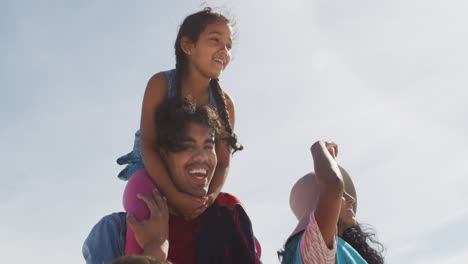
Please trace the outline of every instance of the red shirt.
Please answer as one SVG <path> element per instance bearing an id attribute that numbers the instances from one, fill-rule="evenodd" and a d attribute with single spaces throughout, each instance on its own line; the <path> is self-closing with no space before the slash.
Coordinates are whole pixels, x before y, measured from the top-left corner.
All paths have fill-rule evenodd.
<path id="1" fill-rule="evenodd" d="M 182 216 L 177 216 L 170 214 L 169 219 L 169 245 L 168 260 L 175 264 L 196 264 L 197 256 L 196 254 L 197 250 L 196 239 L 196 235 L 199 230 L 200 224 L 199 218 L 190 221 L 186 221 Z"/>

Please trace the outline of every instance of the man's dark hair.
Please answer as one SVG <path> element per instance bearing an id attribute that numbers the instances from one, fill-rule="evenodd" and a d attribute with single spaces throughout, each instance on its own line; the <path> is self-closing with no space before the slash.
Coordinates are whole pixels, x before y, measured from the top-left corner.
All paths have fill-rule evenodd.
<path id="1" fill-rule="evenodd" d="M 184 150 L 183 142 L 188 126 L 192 123 L 203 125 L 210 129 L 215 138 L 222 131 L 222 126 L 217 113 L 207 106 L 199 105 L 184 97 L 176 97 L 174 98 L 166 99 L 158 108 L 156 115 L 156 124 L 158 132 L 157 139 L 160 149 L 171 152 L 178 152 Z"/>

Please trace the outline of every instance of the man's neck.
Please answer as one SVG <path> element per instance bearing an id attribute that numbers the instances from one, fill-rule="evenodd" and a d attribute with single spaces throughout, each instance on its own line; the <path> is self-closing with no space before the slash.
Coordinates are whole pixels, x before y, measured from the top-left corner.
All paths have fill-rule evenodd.
<path id="1" fill-rule="evenodd" d="M 184 218 L 185 221 L 192 221 L 198 219 L 196 218 L 200 218 L 199 217 L 192 219 L 188 219 L 184 217 L 178 213 L 177 212 L 177 211 L 170 207 L 168 208 L 169 212 L 169 216 L 171 217 L 172 216 L 183 218 Z"/>

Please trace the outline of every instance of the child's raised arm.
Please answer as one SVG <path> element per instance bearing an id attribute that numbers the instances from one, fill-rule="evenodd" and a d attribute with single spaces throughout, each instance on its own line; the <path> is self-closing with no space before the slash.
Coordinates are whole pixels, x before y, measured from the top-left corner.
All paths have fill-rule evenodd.
<path id="1" fill-rule="evenodd" d="M 141 133 L 141 153 L 144 165 L 150 177 L 159 189 L 167 198 L 169 204 L 178 209 L 178 213 L 189 219 L 197 210 L 203 212 L 205 198 L 198 198 L 179 192 L 176 188 L 169 176 L 167 170 L 160 157 L 157 139 L 157 128 L 155 122 L 155 117 L 158 106 L 166 99 L 168 92 L 168 81 L 164 73 L 158 73 L 149 80 L 145 93 L 143 101 L 140 129 Z"/>
<path id="2" fill-rule="evenodd" d="M 319 197 L 314 211 L 314 215 L 325 243 L 328 248 L 332 248 L 336 233 L 341 206 L 341 202 L 344 190 L 344 185 L 340 170 L 335 160 L 338 150 L 337 145 L 333 142 L 318 141 L 311 146 L 311 151 L 314 161 L 314 167 L 319 187 Z"/>
<path id="3" fill-rule="evenodd" d="M 312 145 L 311 150 L 314 162 L 315 173 L 310 173 L 299 180 L 293 188 L 292 193 L 292 206 L 293 212 L 301 214 L 305 210 L 296 228 L 297 231 L 304 231 L 299 244 L 301 258 L 304 263 L 321 263 L 332 264 L 336 262 L 337 223 L 339 217 L 344 186 L 341 174 L 339 168 L 334 159 L 337 155 L 338 149 L 336 144 L 331 142 L 318 141 Z M 306 225 L 305 230 L 302 229 Z"/>

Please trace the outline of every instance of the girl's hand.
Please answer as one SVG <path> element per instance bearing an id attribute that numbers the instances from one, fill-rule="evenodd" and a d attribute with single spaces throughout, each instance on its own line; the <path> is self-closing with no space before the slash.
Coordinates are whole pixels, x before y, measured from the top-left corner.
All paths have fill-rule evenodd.
<path id="1" fill-rule="evenodd" d="M 149 219 L 138 222 L 132 214 L 127 214 L 127 222 L 130 227 L 134 231 L 136 240 L 140 247 L 144 249 L 144 254 L 161 259 L 167 259 L 169 244 L 168 240 L 169 226 L 169 213 L 166 198 L 162 198 L 157 190 L 153 190 L 152 197 L 142 194 L 138 194 L 137 197 L 145 202 L 149 209 L 150 213 Z"/>
<path id="2" fill-rule="evenodd" d="M 212 194 L 207 196 L 203 198 L 204 200 L 204 204 L 195 210 L 189 219 L 194 219 L 201 215 L 205 210 L 213 204 L 217 197 L 217 194 L 215 193 Z"/>
<path id="3" fill-rule="evenodd" d="M 174 202 L 174 206 L 171 208 L 175 209 L 178 214 L 182 216 L 187 220 L 191 220 L 196 218 L 204 212 L 208 207 L 208 197 L 198 198 L 200 197 L 193 197 L 193 196 L 182 193 L 180 194 L 182 194 L 178 200 Z"/>
<path id="4" fill-rule="evenodd" d="M 325 146 L 328 151 L 335 160 L 338 154 L 338 146 L 335 142 L 331 141 L 324 141 Z"/>
<path id="5" fill-rule="evenodd" d="M 319 156 L 323 156 L 327 151 L 330 154 L 333 159 L 337 159 L 336 158 L 338 154 L 338 146 L 335 142 L 331 141 L 316 141 L 311 147 L 311 151 L 312 155 L 314 158 Z"/>

